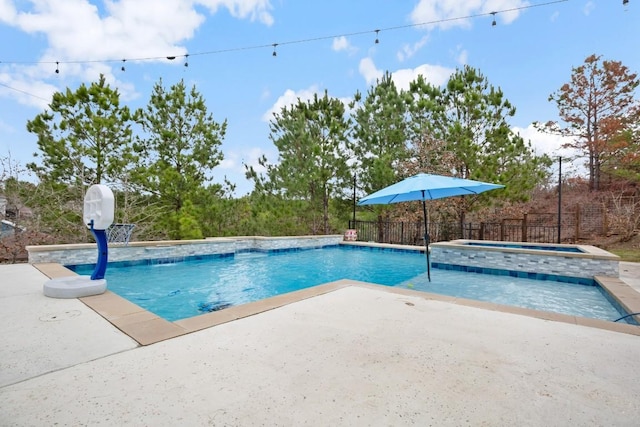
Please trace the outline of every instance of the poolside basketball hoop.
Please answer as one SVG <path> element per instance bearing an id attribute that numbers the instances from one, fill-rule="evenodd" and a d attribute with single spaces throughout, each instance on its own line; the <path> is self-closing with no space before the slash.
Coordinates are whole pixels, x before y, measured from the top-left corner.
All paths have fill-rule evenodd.
<path id="1" fill-rule="evenodd" d="M 106 231 L 107 239 L 109 244 L 120 244 L 126 247 L 128 244 L 134 228 L 135 228 L 135 224 L 119 223 L 112 223 Z"/>
<path id="2" fill-rule="evenodd" d="M 45 296 L 56 298 L 75 298 L 101 294 L 106 291 L 107 283 L 104 277 L 106 271 L 108 259 L 108 247 L 106 231 L 113 222 L 114 218 L 114 195 L 110 188 L 104 185 L 97 184 L 90 187 L 85 196 L 84 203 L 83 220 L 94 236 L 98 249 L 98 257 L 95 268 L 91 276 L 74 276 L 51 279 L 44 284 L 44 292 Z"/>

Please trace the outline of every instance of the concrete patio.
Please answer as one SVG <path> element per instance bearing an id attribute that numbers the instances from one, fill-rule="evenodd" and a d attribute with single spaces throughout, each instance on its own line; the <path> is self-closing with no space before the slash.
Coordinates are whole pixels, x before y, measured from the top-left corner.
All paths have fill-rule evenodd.
<path id="1" fill-rule="evenodd" d="M 42 425 L 376 425 L 636 425 L 640 411 L 640 362 L 640 336 L 633 334 L 638 328 L 629 326 L 629 334 L 488 309 L 489 304 L 458 304 L 410 292 L 392 292 L 388 288 L 349 283 L 327 293 L 289 303 L 284 306 L 143 347 L 77 299 L 59 300 L 43 297 L 42 285 L 48 278 L 30 264 L 0 265 L 0 313 L 3 344 L 0 350 L 0 424 L 13 426 Z M 640 265 L 621 262 L 621 279 L 640 291 Z"/>

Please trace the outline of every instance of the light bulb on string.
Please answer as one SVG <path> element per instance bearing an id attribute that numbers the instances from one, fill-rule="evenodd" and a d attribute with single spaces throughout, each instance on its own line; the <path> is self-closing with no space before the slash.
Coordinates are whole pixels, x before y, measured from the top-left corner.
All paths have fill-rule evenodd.
<path id="1" fill-rule="evenodd" d="M 361 35 L 369 34 L 373 31 L 375 37 L 374 41 L 375 45 L 380 43 L 379 35 L 381 31 L 393 31 L 401 29 L 418 27 L 456 20 L 486 17 L 488 14 L 492 16 L 491 26 L 497 26 L 497 13 L 510 12 L 517 10 L 524 10 L 534 7 L 564 2 L 568 2 L 570 0 L 558 0 L 552 1 L 550 0 L 545 3 L 531 4 L 523 4 L 522 6 L 509 9 L 504 9 L 496 10 L 488 13 L 484 12 L 469 16 L 464 16 L 454 17 L 427 22 L 415 23 L 390 27 L 379 28 L 372 30 L 359 31 L 351 33 L 317 37 L 309 39 L 287 40 L 284 44 L 303 43 L 341 37 Z M 126 66 L 125 61 L 155 61 L 164 59 L 172 61 L 180 57 L 184 58 L 184 67 L 188 67 L 188 54 L 178 54 L 180 55 L 157 56 L 153 57 L 135 56 L 126 59 L 122 59 L 121 70 L 124 71 Z M 266 47 L 263 45 L 257 45 L 255 46 L 243 46 L 235 48 L 198 52 L 194 54 L 201 55 L 211 55 L 225 52 L 245 50 Z M 109 59 L 99 60 L 71 61 L 73 63 L 78 63 L 82 64 L 92 62 L 98 62 L 107 63 L 113 61 Z M 273 49 L 272 56 L 276 57 L 278 43 L 272 43 Z M 59 65 L 60 61 L 56 61 L 56 73 L 60 74 Z M 629 0 L 622 0 L 623 5 L 626 9 L 629 4 Z M 48 61 L 36 61 L 32 63 L 41 64 L 51 63 Z M 3 60 L 2 63 L 9 63 Z"/>

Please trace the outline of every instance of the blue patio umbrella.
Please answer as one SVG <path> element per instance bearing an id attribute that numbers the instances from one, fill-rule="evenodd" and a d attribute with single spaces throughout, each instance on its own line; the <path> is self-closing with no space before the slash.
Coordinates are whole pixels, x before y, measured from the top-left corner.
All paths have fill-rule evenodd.
<path id="1" fill-rule="evenodd" d="M 437 199 L 456 196 L 476 194 L 505 187 L 501 185 L 447 176 L 421 173 L 410 177 L 384 188 L 361 199 L 358 203 L 359 205 L 388 204 L 412 201 L 422 201 L 425 227 L 424 239 L 427 264 L 428 278 L 430 282 L 429 237 L 427 226 L 427 219 L 426 200 Z"/>

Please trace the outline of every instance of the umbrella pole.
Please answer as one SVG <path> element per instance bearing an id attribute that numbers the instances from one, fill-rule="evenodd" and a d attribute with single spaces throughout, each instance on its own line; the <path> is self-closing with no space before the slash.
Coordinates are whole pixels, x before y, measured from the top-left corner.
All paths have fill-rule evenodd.
<path id="1" fill-rule="evenodd" d="M 431 281 L 430 274 L 430 263 L 429 244 L 429 240 L 428 227 L 427 218 L 426 203 L 424 199 L 424 189 L 422 192 L 423 198 L 422 203 L 423 201 L 423 212 L 425 228 L 424 241 L 425 245 L 425 249 L 427 264 L 427 269 L 429 283 Z"/>

